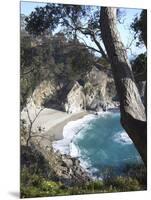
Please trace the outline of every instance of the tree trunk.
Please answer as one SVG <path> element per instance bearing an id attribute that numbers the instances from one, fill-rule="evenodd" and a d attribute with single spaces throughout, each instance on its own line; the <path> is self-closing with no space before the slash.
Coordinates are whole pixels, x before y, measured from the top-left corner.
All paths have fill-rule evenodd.
<path id="1" fill-rule="evenodd" d="M 129 63 L 127 55 L 126 50 L 121 40 L 117 27 L 116 12 L 116 8 L 112 8 L 102 7 L 100 15 L 100 20 L 101 34 L 111 65 L 116 86 L 117 91 L 120 101 L 121 123 L 124 128 L 135 145 L 143 160 L 147 167 L 147 136 L 146 129 L 147 125 L 146 118 L 145 109 L 140 97 L 138 90 L 136 86 L 133 74 L 130 63 Z"/>

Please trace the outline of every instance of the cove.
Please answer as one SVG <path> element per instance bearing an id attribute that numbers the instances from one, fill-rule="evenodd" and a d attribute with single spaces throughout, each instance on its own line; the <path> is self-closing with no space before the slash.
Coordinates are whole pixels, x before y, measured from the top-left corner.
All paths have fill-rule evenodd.
<path id="1" fill-rule="evenodd" d="M 112 112 L 108 111 L 107 112 L 103 112 L 96 116 L 91 114 L 86 116 L 83 118 L 76 121 L 70 122 L 64 127 L 63 135 L 65 139 L 57 141 L 53 143 L 54 150 L 59 150 L 63 154 L 69 154 L 74 157 L 78 157 L 81 162 L 81 165 L 93 175 L 99 177 L 105 169 L 112 169 L 114 173 L 118 175 L 122 175 L 124 168 L 128 165 L 138 164 L 142 163 L 140 156 L 135 147 L 132 141 L 122 127 L 120 123 L 120 112 L 116 111 Z"/>

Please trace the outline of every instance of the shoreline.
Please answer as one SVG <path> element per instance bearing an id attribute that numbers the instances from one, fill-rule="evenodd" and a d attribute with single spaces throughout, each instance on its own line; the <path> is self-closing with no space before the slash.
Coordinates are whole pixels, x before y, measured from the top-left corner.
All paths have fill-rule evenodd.
<path id="1" fill-rule="evenodd" d="M 26 108 L 22 111 L 21 115 L 21 119 L 25 120 L 27 128 L 30 123 L 30 121 L 34 121 L 32 128 L 33 133 L 37 133 L 37 138 L 35 137 L 30 140 L 36 140 L 41 142 L 42 146 L 49 146 L 50 142 L 56 142 L 64 139 L 64 128 L 68 123 L 76 121 L 81 119 L 88 115 L 92 115 L 97 116 L 101 114 L 99 113 L 105 113 L 109 111 L 110 112 L 119 110 L 119 108 L 117 107 L 107 109 L 106 111 L 98 112 L 90 110 L 82 110 L 78 112 L 74 113 L 68 113 L 61 111 L 55 109 L 47 108 L 42 109 L 42 108 L 37 108 L 30 105 L 29 104 L 28 111 L 30 113 L 27 113 Z M 42 110 L 38 116 L 35 121 L 34 120 L 37 112 L 38 114 L 40 110 L 41 109 Z M 29 116 L 30 116 L 30 120 L 29 120 Z M 72 139 L 71 142 L 72 144 Z"/>
<path id="2" fill-rule="evenodd" d="M 97 179 L 101 177 L 99 177 L 95 176 L 95 168 L 90 169 L 89 163 L 86 162 L 80 159 L 76 152 L 77 151 L 73 152 L 72 145 L 73 141 L 76 136 L 81 130 L 78 125 L 77 128 L 78 128 L 75 134 L 70 133 L 66 126 L 67 124 L 70 126 L 71 125 L 71 126 L 80 120 L 81 122 L 82 120 L 82 126 L 84 126 L 90 121 L 88 120 L 92 120 L 92 117 L 96 118 L 104 113 L 113 112 L 119 111 L 119 108 L 112 108 L 102 112 L 88 111 L 84 110 L 77 113 L 69 114 L 68 114 L 64 112 L 52 109 L 47 109 L 43 110 L 43 111 L 37 119 L 36 124 L 35 122 L 34 128 L 39 127 L 36 125 L 44 125 L 47 129 L 45 132 L 41 133 L 40 145 L 43 148 L 47 148 L 50 146 L 50 142 L 52 142 L 52 147 L 54 152 L 59 153 L 58 155 L 66 156 L 70 158 L 68 159 L 74 159 L 78 160 L 82 169 L 87 173 L 89 177 L 93 179 Z M 65 151 L 66 150 L 67 145 L 69 148 L 69 153 L 64 153 L 55 147 L 56 143 L 60 144 L 61 140 L 69 140 L 65 144 L 65 146 L 61 144 L 61 148 L 65 147 Z M 69 138 L 67 138 L 67 135 L 69 135 Z M 69 124 L 67 123 L 71 122 L 71 124 Z M 75 131 L 73 128 L 73 132 Z M 42 123 L 46 122 L 45 123 L 45 124 Z M 66 127 L 65 129 L 63 128 Z M 65 131 L 65 136 L 64 134 Z"/>
<path id="3" fill-rule="evenodd" d="M 32 131 L 35 133 L 38 133 L 38 135 L 46 138 L 51 141 L 55 141 L 63 139 L 63 131 L 64 127 L 67 123 L 71 121 L 75 121 L 83 117 L 88 114 L 90 113 L 85 110 L 83 110 L 76 113 L 71 113 L 71 114 L 61 111 L 53 109 L 47 108 L 43 109 L 39 114 L 36 118 L 36 112 L 37 114 L 39 112 L 41 108 L 40 109 L 38 108 L 31 109 L 31 107 L 28 108 L 28 114 L 25 108 L 21 114 L 21 119 L 26 121 L 26 125 L 27 127 L 30 123 L 30 121 L 35 121 L 34 122 L 32 127 Z M 29 119 L 30 116 L 30 120 Z"/>
<path id="4" fill-rule="evenodd" d="M 71 114 L 67 114 L 68 116 L 64 119 L 54 125 L 47 130 L 44 134 L 45 136 L 49 136 L 53 137 L 51 139 L 52 141 L 56 141 L 64 139 L 63 134 L 63 130 L 64 128 L 69 122 L 78 120 L 79 119 L 80 119 L 89 114 L 87 111 L 82 111 L 80 112 Z"/>
<path id="5" fill-rule="evenodd" d="M 62 155 L 67 155 L 73 157 L 71 158 L 75 158 L 80 161 L 80 166 L 85 170 L 83 171 L 87 172 L 92 179 L 97 179 L 96 175 L 95 177 L 96 170 L 95 168 L 91 167 L 89 163 L 88 162 L 81 159 L 79 153 L 77 149 L 75 149 L 74 144 L 73 142 L 75 138 L 84 127 L 89 124 L 90 121 L 101 116 L 101 115 L 108 114 L 111 112 L 115 113 L 120 110 L 117 108 L 112 108 L 114 109 L 109 109 L 106 111 L 94 112 L 96 111 L 87 111 L 87 115 L 72 121 L 72 120 L 68 122 L 63 130 L 63 135 L 64 137 L 59 140 L 54 140 L 52 144 L 54 152 L 58 152 Z M 81 128 L 79 127 L 82 126 Z M 100 178 L 99 176 L 98 178 Z"/>

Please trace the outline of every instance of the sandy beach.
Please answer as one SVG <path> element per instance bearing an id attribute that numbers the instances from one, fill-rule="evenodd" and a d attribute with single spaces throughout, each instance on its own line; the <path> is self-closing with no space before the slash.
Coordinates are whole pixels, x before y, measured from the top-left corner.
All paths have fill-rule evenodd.
<path id="1" fill-rule="evenodd" d="M 83 117 L 88 114 L 86 111 L 82 111 L 77 113 L 69 114 L 68 113 L 52 109 L 50 109 L 44 108 L 40 113 L 33 124 L 32 131 L 37 133 L 39 128 L 40 127 L 44 131 L 40 132 L 40 134 L 48 139 L 53 140 L 58 140 L 63 139 L 63 129 L 66 124 L 71 121 L 74 121 Z M 37 112 L 38 114 L 38 109 L 37 111 L 29 110 L 29 114 L 32 121 L 33 121 L 36 115 Z M 21 116 L 21 118 L 26 120 L 27 123 L 29 123 L 29 118 L 26 111 L 24 111 Z"/>

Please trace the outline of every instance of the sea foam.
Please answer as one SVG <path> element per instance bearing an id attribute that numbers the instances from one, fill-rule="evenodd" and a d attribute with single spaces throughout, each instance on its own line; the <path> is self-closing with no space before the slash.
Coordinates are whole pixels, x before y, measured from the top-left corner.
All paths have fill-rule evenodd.
<path id="1" fill-rule="evenodd" d="M 113 137 L 113 139 L 114 141 L 123 145 L 128 145 L 133 143 L 129 136 L 128 135 L 125 131 L 123 131 L 116 133 Z"/>
<path id="2" fill-rule="evenodd" d="M 75 121 L 68 122 L 65 126 L 63 130 L 63 138 L 62 140 L 54 141 L 53 143 L 53 147 L 55 151 L 59 150 L 61 154 L 68 154 L 74 156 L 72 157 L 77 157 L 78 151 L 75 146 L 71 145 L 72 142 L 75 136 L 78 134 L 78 138 L 80 135 L 82 138 L 82 134 L 79 135 L 78 133 L 82 132 L 82 130 L 87 128 L 89 125 L 90 121 L 91 121 L 96 118 L 96 116 L 92 114 L 88 114 L 90 115 L 87 115 L 82 118 Z"/>
<path id="3" fill-rule="evenodd" d="M 120 166 L 121 163 L 125 163 L 125 160 L 136 160 L 135 158 L 138 154 L 133 147 L 133 143 L 125 131 L 121 128 L 116 126 L 120 126 L 120 120 L 116 120 L 120 118 L 120 112 L 116 111 L 107 111 L 105 112 L 100 112 L 96 114 L 89 114 L 78 120 L 69 122 L 63 129 L 63 140 L 54 141 L 53 144 L 54 151 L 60 151 L 61 154 L 66 154 L 79 159 L 80 161 L 80 165 L 93 177 L 95 176 L 102 165 L 111 164 Z M 95 130 L 98 138 L 97 140 L 94 133 L 92 136 L 90 133 Z M 121 153 L 120 149 L 122 145 L 124 149 Z M 105 121 L 106 129 L 102 126 Z M 92 141 L 92 145 L 88 146 L 90 141 Z M 113 153 L 115 146 L 117 146 L 113 155 Z M 80 141 L 84 142 L 79 145 Z M 97 144 L 95 151 L 95 144 Z M 100 164 L 98 162 L 100 157 Z M 109 119 L 109 125 L 107 122 Z M 98 149 L 98 145 L 101 147 Z M 128 147 L 128 150 L 124 150 Z M 113 125 L 112 122 L 112 117 L 113 119 Z M 110 131 L 112 132 L 110 136 Z M 129 156 L 128 152 L 131 154 Z M 123 155 L 120 154 L 123 153 Z M 93 159 L 96 158 L 96 160 Z"/>
<path id="4" fill-rule="evenodd" d="M 97 169 L 93 168 L 89 159 L 90 158 L 84 159 L 82 159 L 81 156 L 82 152 L 81 152 L 79 147 L 78 146 L 74 144 L 74 139 L 82 139 L 84 136 L 85 131 L 91 127 L 91 122 L 97 118 L 99 116 L 97 116 L 93 114 L 88 114 L 82 118 L 75 121 L 68 122 L 65 126 L 63 130 L 63 138 L 62 140 L 54 141 L 52 145 L 53 145 L 54 151 L 58 151 L 62 154 L 66 154 L 79 159 L 81 167 L 82 167 L 89 173 L 92 178 L 96 178 L 92 176 L 93 172 L 96 172 Z"/>

